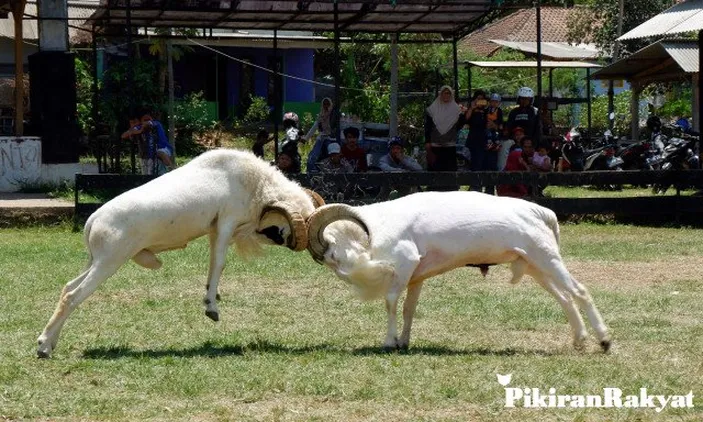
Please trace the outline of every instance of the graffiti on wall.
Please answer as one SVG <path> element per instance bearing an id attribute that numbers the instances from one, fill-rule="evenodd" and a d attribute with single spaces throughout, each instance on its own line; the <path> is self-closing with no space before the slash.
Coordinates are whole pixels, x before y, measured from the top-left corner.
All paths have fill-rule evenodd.
<path id="1" fill-rule="evenodd" d="M 18 190 L 22 184 L 28 184 L 37 181 L 41 175 L 41 141 L 37 138 L 30 138 L 0 137 L 0 192 Z"/>

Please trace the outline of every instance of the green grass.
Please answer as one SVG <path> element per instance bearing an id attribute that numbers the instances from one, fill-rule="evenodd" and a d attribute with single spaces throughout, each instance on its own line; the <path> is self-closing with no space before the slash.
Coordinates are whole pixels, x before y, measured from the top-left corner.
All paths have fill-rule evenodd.
<path id="1" fill-rule="evenodd" d="M 59 227 L 0 230 L 0 420 L 90 420 L 227 421 L 231 420 L 352 421 L 372 420 L 415 421 L 658 421 L 703 419 L 703 324 L 703 289 L 700 278 L 703 231 L 691 229 L 657 229 L 616 225 L 568 224 L 562 227 L 563 251 L 571 272 L 588 286 L 613 335 L 614 347 L 610 354 L 601 354 L 592 338 L 584 352 L 573 351 L 566 318 L 557 303 L 528 278 L 516 286 L 509 286 L 507 269 L 496 266 L 484 280 L 475 269 L 460 269 L 427 282 L 420 300 L 409 353 L 383 354 L 379 347 L 386 327 L 383 302 L 360 302 L 352 296 L 346 285 L 303 253 L 297 254 L 281 248 L 268 248 L 265 256 L 247 263 L 231 254 L 221 285 L 220 323 L 207 320 L 201 303 L 207 271 L 207 242 L 199 239 L 184 250 L 163 254 L 164 268 L 153 272 L 128 263 L 70 316 L 52 360 L 35 359 L 35 340 L 50 316 L 63 285 L 78 274 L 86 261 L 81 235 Z M 604 387 L 617 387 L 633 395 L 646 386 L 652 394 L 685 394 L 693 390 L 695 409 L 638 410 L 618 409 L 503 409 L 504 392 L 494 374 L 513 373 L 512 387 L 557 388 L 561 394 L 599 394 Z"/>

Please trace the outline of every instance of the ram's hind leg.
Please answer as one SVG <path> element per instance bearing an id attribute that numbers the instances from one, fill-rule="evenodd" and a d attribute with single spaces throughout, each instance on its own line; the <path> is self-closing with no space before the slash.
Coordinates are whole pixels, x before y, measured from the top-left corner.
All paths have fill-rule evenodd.
<path id="1" fill-rule="evenodd" d="M 545 275 L 551 279 L 552 283 L 560 292 L 573 298 L 578 304 L 580 309 L 586 312 L 590 324 L 595 331 L 601 347 L 606 352 L 610 349 L 611 343 L 607 328 L 604 323 L 601 314 L 597 309 L 586 287 L 573 278 L 559 257 L 552 257 L 548 264 L 541 269 Z"/>
<path id="2" fill-rule="evenodd" d="M 87 270 L 76 278 L 67 283 L 63 290 L 57 306 L 51 318 L 38 339 L 37 357 L 46 358 L 50 357 L 53 350 L 56 346 L 61 329 L 69 316 L 80 304 L 96 290 L 98 286 L 108 278 L 113 275 L 126 260 L 126 258 L 118 260 L 112 259 L 110 263 L 103 263 L 98 261 L 94 261 Z"/>
<path id="3" fill-rule="evenodd" d="M 583 320 L 571 296 L 559 289 L 549 277 L 534 268 L 530 268 L 528 272 L 537 282 L 557 300 L 566 314 L 567 318 L 572 330 L 573 340 L 573 344 L 576 349 L 582 349 L 587 336 L 587 330 Z"/>

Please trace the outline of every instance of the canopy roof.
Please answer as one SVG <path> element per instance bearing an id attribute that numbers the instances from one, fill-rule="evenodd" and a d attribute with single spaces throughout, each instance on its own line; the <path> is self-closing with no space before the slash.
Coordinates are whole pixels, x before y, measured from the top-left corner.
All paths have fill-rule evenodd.
<path id="1" fill-rule="evenodd" d="M 598 59 L 600 51 L 592 44 L 587 44 L 573 45 L 566 42 L 541 42 L 541 52 L 544 57 L 548 57 L 556 59 L 571 60 Z M 537 54 L 537 43 L 532 41 L 524 41 L 520 42 L 516 41 L 500 40 L 489 40 L 496 44 L 530 54 Z"/>
<path id="2" fill-rule="evenodd" d="M 91 18 L 98 27 L 103 28 L 127 25 L 128 4 L 131 26 L 150 27 L 173 27 L 224 28 L 246 30 L 261 30 L 334 31 L 335 25 L 334 0 L 297 1 L 291 0 L 101 0 L 99 8 Z M 490 10 L 491 0 L 369 0 L 346 0 L 338 2 L 338 30 L 345 32 L 414 33 L 437 33 L 460 36 L 470 31 L 475 23 Z"/>
<path id="3" fill-rule="evenodd" d="M 651 82 L 678 79 L 692 73 L 698 72 L 699 68 L 698 58 L 699 50 L 696 41 L 686 40 L 662 40 L 648 46 L 594 73 L 592 77 L 596 79 L 622 79 L 647 81 Z"/>
<path id="4" fill-rule="evenodd" d="M 627 40 L 639 38 L 654 37 L 659 37 L 669 35 L 701 30 L 703 29 L 703 0 L 689 0 L 675 5 L 641 24 L 620 37 L 619 40 Z"/>

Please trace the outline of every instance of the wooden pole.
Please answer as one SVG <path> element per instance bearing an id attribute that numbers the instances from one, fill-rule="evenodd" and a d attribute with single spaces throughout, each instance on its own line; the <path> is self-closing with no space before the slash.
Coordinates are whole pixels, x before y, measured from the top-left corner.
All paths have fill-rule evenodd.
<path id="1" fill-rule="evenodd" d="M 390 51 L 391 57 L 391 73 L 390 77 L 391 81 L 390 104 L 390 111 L 389 122 L 390 126 L 389 135 L 394 136 L 398 135 L 398 91 L 399 87 L 398 74 L 398 34 L 391 34 L 391 47 Z"/>
<path id="2" fill-rule="evenodd" d="M 15 132 L 15 136 L 23 136 L 24 132 L 24 74 L 23 51 L 23 17 L 26 1 L 24 0 L 12 0 L 12 6 L 15 34 Z"/>

